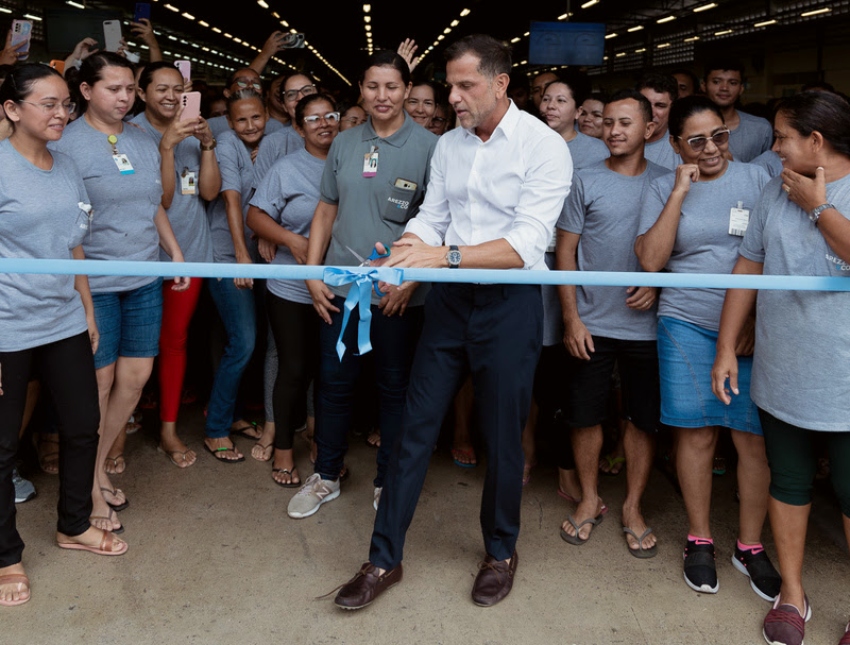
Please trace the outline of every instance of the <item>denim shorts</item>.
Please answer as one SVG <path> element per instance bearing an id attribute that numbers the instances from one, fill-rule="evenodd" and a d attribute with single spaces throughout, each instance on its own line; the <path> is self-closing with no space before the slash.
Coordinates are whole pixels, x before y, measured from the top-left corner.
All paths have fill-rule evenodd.
<path id="1" fill-rule="evenodd" d="M 678 319 L 663 316 L 658 319 L 658 348 L 661 389 L 661 422 L 667 425 L 682 428 L 698 428 L 712 426 L 725 427 L 762 436 L 762 431 L 758 411 L 749 394 L 753 357 L 738 357 L 738 378 L 739 394 L 732 397 L 732 403 L 728 406 L 715 397 L 712 391 L 711 373 L 715 358 L 718 333 Z"/>
<path id="2" fill-rule="evenodd" d="M 100 340 L 97 351 L 94 357 L 96 370 L 105 367 L 117 361 L 119 356 L 136 358 L 157 356 L 159 349 L 159 341 L 162 316 L 162 279 L 158 278 L 149 284 L 130 291 L 92 294 L 95 318 L 100 336 Z"/>

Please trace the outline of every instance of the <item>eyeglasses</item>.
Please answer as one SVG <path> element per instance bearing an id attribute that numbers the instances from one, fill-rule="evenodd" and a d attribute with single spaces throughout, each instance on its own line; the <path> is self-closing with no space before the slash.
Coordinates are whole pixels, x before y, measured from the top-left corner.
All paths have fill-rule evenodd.
<path id="1" fill-rule="evenodd" d="M 432 116 L 431 123 L 434 124 L 439 124 L 444 123 L 448 120 L 447 119 L 443 117 L 434 116 L 433 118 Z"/>
<path id="2" fill-rule="evenodd" d="M 48 102 L 37 103 L 23 100 L 18 101 L 18 103 L 24 103 L 36 106 L 41 108 L 44 113 L 53 113 L 60 107 L 70 115 L 76 111 L 77 105 L 75 102 L 70 101 L 62 103 L 52 101 Z"/>
<path id="3" fill-rule="evenodd" d="M 283 95 L 286 101 L 292 101 L 298 99 L 299 95 L 304 96 L 311 95 L 317 93 L 317 89 L 314 84 L 310 84 L 296 90 L 289 90 L 285 91 Z"/>
<path id="4" fill-rule="evenodd" d="M 240 80 L 236 80 L 235 84 L 239 90 L 248 89 L 246 88 L 251 88 L 255 90 L 260 91 L 262 87 L 261 83 L 257 82 L 249 82 Z"/>
<path id="5" fill-rule="evenodd" d="M 686 139 L 689 146 L 693 152 L 702 152 L 705 148 L 709 139 L 717 146 L 725 145 L 728 141 L 730 136 L 730 130 L 722 130 L 717 132 L 710 137 L 699 136 Z M 682 139 L 683 137 L 680 136 L 676 138 Z"/>
<path id="6" fill-rule="evenodd" d="M 321 118 L 329 123 L 335 123 L 339 121 L 340 117 L 340 112 L 330 112 L 323 115 L 317 115 L 305 116 L 302 120 L 306 123 L 312 124 L 317 123 Z"/>

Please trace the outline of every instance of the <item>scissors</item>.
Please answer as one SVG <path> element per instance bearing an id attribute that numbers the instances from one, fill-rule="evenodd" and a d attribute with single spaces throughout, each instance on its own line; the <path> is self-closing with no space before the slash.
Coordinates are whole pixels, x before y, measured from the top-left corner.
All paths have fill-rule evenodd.
<path id="1" fill-rule="evenodd" d="M 391 253 L 390 246 L 385 245 L 386 252 L 382 254 L 378 253 L 377 248 L 373 247 L 372 251 L 368 258 L 365 258 L 348 246 L 344 247 L 360 262 L 359 267 L 370 266 L 373 261 L 384 258 L 389 257 Z M 373 282 L 373 289 L 376 295 L 380 298 L 384 297 L 386 294 L 378 289 L 378 282 Z"/>

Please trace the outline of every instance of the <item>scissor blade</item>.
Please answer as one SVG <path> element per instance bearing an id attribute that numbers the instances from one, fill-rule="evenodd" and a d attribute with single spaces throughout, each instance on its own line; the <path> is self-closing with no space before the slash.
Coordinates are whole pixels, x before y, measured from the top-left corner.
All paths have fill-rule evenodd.
<path id="1" fill-rule="evenodd" d="M 355 257 L 360 263 L 361 267 L 370 265 L 370 261 L 359 254 L 350 247 L 346 245 L 346 249 L 355 256 Z"/>

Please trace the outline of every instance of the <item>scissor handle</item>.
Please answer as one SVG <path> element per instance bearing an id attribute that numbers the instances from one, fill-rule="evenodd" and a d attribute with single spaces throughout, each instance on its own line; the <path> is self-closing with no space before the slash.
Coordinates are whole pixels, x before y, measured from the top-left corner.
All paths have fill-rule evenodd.
<path id="1" fill-rule="evenodd" d="M 371 253 L 368 258 L 369 261 L 373 261 L 384 258 L 389 257 L 391 253 L 390 246 L 385 245 L 386 252 L 382 254 L 378 253 L 377 247 L 373 247 Z"/>

